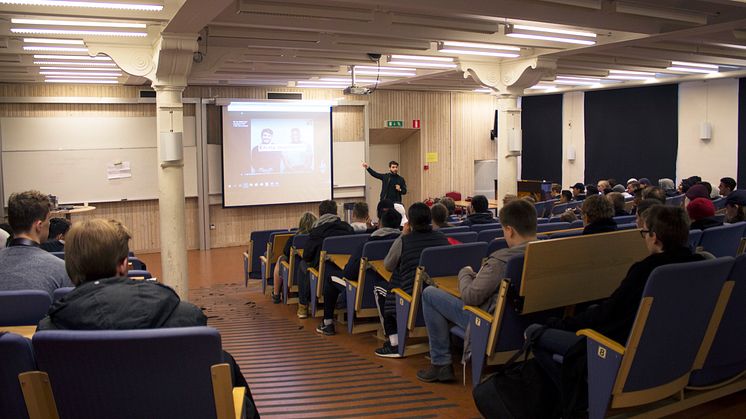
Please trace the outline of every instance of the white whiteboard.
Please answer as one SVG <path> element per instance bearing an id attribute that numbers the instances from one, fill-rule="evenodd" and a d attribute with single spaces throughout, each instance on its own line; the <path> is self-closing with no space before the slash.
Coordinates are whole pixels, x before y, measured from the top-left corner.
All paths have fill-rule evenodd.
<path id="1" fill-rule="evenodd" d="M 350 187 L 365 187 L 365 171 L 361 165 L 365 160 L 365 141 L 357 141 L 355 142 L 333 142 L 333 185 L 335 188 Z"/>
<path id="2" fill-rule="evenodd" d="M 57 195 L 60 203 L 107 202 L 124 200 L 155 199 L 159 196 L 157 175 L 158 161 L 156 144 L 157 138 L 155 117 L 42 117 L 0 118 L 0 133 L 2 141 L 2 166 L 5 203 L 11 193 L 31 189 Z M 186 196 L 197 196 L 195 117 L 184 117 L 184 179 Z M 108 180 L 106 168 L 110 164 L 127 161 L 131 164 L 132 178 Z"/>

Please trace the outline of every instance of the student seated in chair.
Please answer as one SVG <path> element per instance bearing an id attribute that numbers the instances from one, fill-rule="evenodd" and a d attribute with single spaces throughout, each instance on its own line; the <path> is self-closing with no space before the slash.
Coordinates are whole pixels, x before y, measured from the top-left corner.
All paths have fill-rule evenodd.
<path id="1" fill-rule="evenodd" d="M 279 256 L 274 268 L 273 277 L 273 291 L 271 295 L 274 304 L 278 304 L 282 302 L 282 297 L 280 293 L 283 284 L 283 280 L 280 274 L 281 261 L 288 261 L 290 256 L 290 252 L 292 245 L 293 238 L 291 237 L 287 241 L 283 250 L 283 254 Z M 315 215 L 309 212 L 305 212 L 301 217 L 295 235 L 302 234 L 308 234 L 317 219 Z"/>
<path id="2" fill-rule="evenodd" d="M 69 221 L 63 218 L 51 218 L 48 239 L 39 246 L 47 252 L 64 252 L 64 238 L 71 225 Z"/>
<path id="3" fill-rule="evenodd" d="M 424 289 L 422 297 L 423 312 L 429 339 L 431 366 L 416 373 L 419 380 L 427 382 L 442 381 L 442 382 L 455 380 L 450 349 L 450 324 L 453 323 L 465 329 L 470 318 L 463 309 L 464 305 L 476 306 L 488 312 L 493 312 L 499 284 L 503 277 L 506 263 L 512 256 L 524 254 L 527 242 L 536 240 L 537 219 L 536 210 L 532 204 L 524 200 L 515 200 L 504 206 L 499 213 L 505 239 L 509 247 L 493 252 L 482 265 L 477 274 L 468 266 L 461 269 L 458 276 L 461 299 L 454 296 L 433 286 Z"/>
<path id="4" fill-rule="evenodd" d="M 369 209 L 367 203 L 363 202 L 356 202 L 353 207 L 352 214 L 352 223 L 350 223 L 355 233 L 364 233 L 372 229 L 371 222 L 369 214 Z"/>
<path id="5" fill-rule="evenodd" d="M 617 225 L 613 219 L 614 213 L 614 209 L 610 201 L 604 196 L 596 194 L 587 197 L 583 202 L 581 211 L 583 220 L 585 226 L 582 234 L 584 235 L 616 231 Z"/>
<path id="6" fill-rule="evenodd" d="M 476 224 L 488 224 L 498 222 L 493 218 L 493 214 L 489 210 L 489 202 L 485 195 L 475 195 L 472 199 L 469 209 L 470 213 L 463 222 L 462 225 L 468 226 Z"/>
<path id="7" fill-rule="evenodd" d="M 400 288 L 405 292 L 411 294 L 413 290 L 415 276 L 421 254 L 423 250 L 429 247 L 448 245 L 449 243 L 445 235 L 441 232 L 433 230 L 431 226 L 431 210 L 425 203 L 416 203 L 409 207 L 407 214 L 408 222 L 405 226 L 401 236 L 395 240 L 384 261 L 385 268 L 393 273 L 390 284 L 390 289 Z M 386 294 L 383 312 L 379 313 L 384 322 L 384 333 L 386 337 L 383 347 L 376 349 L 375 354 L 380 357 L 399 358 L 396 313 L 396 300 L 394 294 L 390 292 Z"/>
<path id="8" fill-rule="evenodd" d="M 552 317 L 546 322 L 549 327 L 540 337 L 534 349 L 535 357 L 560 391 L 568 393 L 568 386 L 583 392 L 587 391 L 585 380 L 587 374 L 585 342 L 584 338 L 576 336 L 575 332 L 581 329 L 590 328 L 621 344 L 626 343 L 634 323 L 648 277 L 655 268 L 668 264 L 690 262 L 704 260 L 703 256 L 692 253 L 688 246 L 689 220 L 683 208 L 657 205 L 644 211 L 644 228 L 640 231 L 649 253 L 648 257 L 632 265 L 619 286 L 608 299 L 574 316 L 562 319 Z M 567 372 L 566 368 L 577 368 L 576 372 L 582 382 L 570 382 L 561 379 Z M 556 354 L 564 357 L 564 363 L 560 364 L 552 358 Z M 529 337 L 539 325 L 531 325 L 526 332 Z M 585 406 L 576 406 L 582 410 Z"/>
<path id="9" fill-rule="evenodd" d="M 448 209 L 444 205 L 440 203 L 436 203 L 431 207 L 432 225 L 435 230 L 446 227 L 451 227 L 452 225 L 448 221 Z"/>
<path id="10" fill-rule="evenodd" d="M 51 306 L 47 316 L 39 322 L 38 330 L 121 330 L 200 326 L 207 326 L 207 318 L 198 307 L 181 300 L 173 289 L 155 282 L 134 280 L 127 278 L 130 233 L 125 226 L 115 220 L 94 219 L 76 223 L 67 234 L 65 267 L 76 288 Z M 247 387 L 247 417 L 258 417 L 248 386 L 235 361 L 228 353 L 224 352 L 224 360 L 231 366 L 233 385 Z"/>
<path id="11" fill-rule="evenodd" d="M 690 229 L 694 230 L 695 229 L 704 230 L 713 227 L 722 226 L 723 222 L 719 219 L 715 217 L 715 207 L 711 200 L 706 198 L 696 198 L 687 205 L 686 209 L 690 219 L 692 221 Z"/>
<path id="12" fill-rule="evenodd" d="M 331 200 L 324 200 L 319 205 L 319 219 L 314 223 L 303 251 L 302 272 L 309 268 L 319 268 L 320 254 L 324 239 L 328 237 L 348 235 L 355 233 L 353 229 L 348 223 L 341 220 L 337 213 L 337 205 L 335 201 Z M 301 275 L 298 279 L 299 299 L 299 303 L 297 313 L 297 317 L 303 319 L 308 318 L 308 305 L 310 298 L 310 281 L 307 275 Z"/>
<path id="13" fill-rule="evenodd" d="M 8 243 L 8 247 L 0 246 L 0 290 L 6 291 L 15 290 L 42 290 L 47 291 L 51 297 L 55 289 L 74 286 L 65 271 L 65 264 L 63 260 L 39 248 L 40 244 L 46 241 L 49 231 L 51 204 L 47 196 L 37 191 L 28 191 L 11 194 L 8 201 L 8 221 L 14 232 L 14 236 Z"/>
<path id="14" fill-rule="evenodd" d="M 339 295 L 345 291 L 344 286 L 332 281 L 327 281 L 324 286 L 324 318 L 320 325 L 316 328 L 316 332 L 329 336 L 335 335 L 335 327 L 333 319 L 335 306 Z M 390 240 L 398 238 L 402 232 L 399 228 L 401 221 L 401 216 L 396 210 L 384 211 L 380 218 L 380 228 L 374 231 L 367 241 L 386 240 Z M 361 243 L 353 252 L 344 268 L 343 277 L 348 280 L 357 281 L 359 273 L 360 263 L 365 243 Z M 385 286 L 389 285 L 383 281 Z M 376 284 L 380 287 L 383 284 Z M 385 297 L 386 292 L 382 293 Z"/>
<path id="15" fill-rule="evenodd" d="M 621 216 L 628 216 L 629 214 L 625 209 L 625 201 L 624 197 L 621 193 L 617 192 L 611 192 L 607 194 L 606 193 L 605 198 L 611 202 L 614 209 L 614 217 Z"/>

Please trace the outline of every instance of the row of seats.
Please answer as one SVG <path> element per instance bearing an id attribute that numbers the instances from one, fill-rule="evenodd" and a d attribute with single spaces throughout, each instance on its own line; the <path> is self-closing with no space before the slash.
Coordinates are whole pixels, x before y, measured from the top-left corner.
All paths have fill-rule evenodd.
<path id="1" fill-rule="evenodd" d="M 223 362 L 220 334 L 211 327 L 186 327 L 184 328 L 113 331 L 41 331 L 34 334 L 33 341 L 13 333 L 0 334 L 0 416 L 10 418 L 31 418 L 120 419 L 142 417 L 165 418 L 169 417 L 231 419 L 243 417 L 243 401 L 246 388 L 232 388 L 230 366 Z"/>

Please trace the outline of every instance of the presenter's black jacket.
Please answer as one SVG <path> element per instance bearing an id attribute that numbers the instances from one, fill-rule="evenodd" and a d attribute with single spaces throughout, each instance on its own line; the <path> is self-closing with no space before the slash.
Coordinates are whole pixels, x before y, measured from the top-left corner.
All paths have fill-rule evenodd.
<path id="1" fill-rule="evenodd" d="M 60 329 L 65 330 L 112 330 L 145 329 L 177 327 L 207 326 L 207 318 L 199 308 L 187 302 L 182 302 L 177 294 L 171 288 L 155 282 L 134 280 L 124 277 L 113 277 L 100 280 L 87 282 L 78 286 L 64 297 L 52 305 L 46 317 L 39 322 L 38 330 Z"/>
<path id="2" fill-rule="evenodd" d="M 588 328 L 593 329 L 623 345 L 626 343 L 633 325 L 647 280 L 654 269 L 667 264 L 700 261 L 705 258 L 701 255 L 692 253 L 688 247 L 681 247 L 650 255 L 641 261 L 633 263 L 619 286 L 608 299 L 597 305 L 593 305 L 583 312 L 575 316 L 563 319 L 551 318 L 546 323 L 550 327 L 572 331 Z"/>
<path id="3" fill-rule="evenodd" d="M 397 174 L 394 174 L 390 172 L 385 174 L 379 173 L 369 167 L 367 170 L 372 176 L 382 181 L 382 187 L 380 196 L 380 200 L 388 199 L 396 203 L 402 203 L 402 195 L 406 195 L 407 191 L 406 184 L 404 178 Z M 400 185 L 401 191 L 397 191 L 395 187 L 396 185 Z"/>
<path id="4" fill-rule="evenodd" d="M 303 250 L 303 259 L 309 268 L 318 268 L 320 259 L 320 254 L 323 240 L 328 237 L 350 235 L 354 234 L 353 228 L 347 223 L 336 217 L 336 220 L 318 225 L 309 232 L 309 237 Z"/>
<path id="5" fill-rule="evenodd" d="M 479 212 L 481 213 L 476 213 L 468 215 L 466 219 L 462 223 L 461 225 L 468 226 L 476 224 L 490 224 L 499 222 L 492 216 L 494 215 L 490 212 Z"/>

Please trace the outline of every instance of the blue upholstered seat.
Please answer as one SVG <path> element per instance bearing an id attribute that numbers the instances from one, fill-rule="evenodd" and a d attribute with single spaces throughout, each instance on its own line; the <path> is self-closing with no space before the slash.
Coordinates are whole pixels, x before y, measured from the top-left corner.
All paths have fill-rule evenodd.
<path id="1" fill-rule="evenodd" d="M 12 326 L 37 325 L 40 320 L 45 317 L 48 310 L 52 302 L 52 298 L 48 292 L 40 290 L 21 290 L 17 291 L 0 291 L 0 326 Z"/>
<path id="2" fill-rule="evenodd" d="M 148 280 L 152 278 L 152 274 L 148 271 L 140 270 L 129 270 L 127 274 L 128 277 L 133 279 L 137 279 Z"/>
<path id="3" fill-rule="evenodd" d="M 484 230 L 479 232 L 478 236 L 477 241 L 482 242 L 489 243 L 494 239 L 503 237 L 504 233 L 504 229 L 490 229 L 488 230 Z"/>
<path id="4" fill-rule="evenodd" d="M 378 317 L 374 292 L 374 287 L 376 280 L 383 280 L 379 274 L 367 264 L 370 262 L 383 260 L 386 256 L 394 240 L 375 240 L 364 243 L 361 259 L 361 265 L 358 276 L 357 281 L 352 281 L 345 278 L 346 286 L 347 315 L 348 331 L 350 334 L 355 333 L 355 319 L 361 317 Z"/>
<path id="5" fill-rule="evenodd" d="M 498 229 L 501 228 L 501 224 L 496 222 L 495 223 L 483 224 L 474 224 L 470 226 L 470 230 L 477 233 L 486 230 L 494 229 Z"/>
<path id="6" fill-rule="evenodd" d="M 55 302 L 61 299 L 62 298 L 74 289 L 74 287 L 64 287 L 54 290 L 52 301 Z"/>
<path id="7" fill-rule="evenodd" d="M 471 232 L 446 233 L 445 236 L 457 240 L 462 243 L 475 243 L 478 239 L 478 233 L 474 231 L 469 231 Z"/>
<path id="8" fill-rule="evenodd" d="M 28 415 L 22 392 L 21 386 L 18 378 L 18 374 L 36 369 L 31 342 L 29 339 L 13 333 L 0 333 L 0 378 L 0 417 L 5 418 L 10 418 L 27 419 Z"/>
<path id="9" fill-rule="evenodd" d="M 684 199 L 687 196 L 683 194 L 682 195 L 678 195 L 673 197 L 670 197 L 666 198 L 666 205 L 669 206 L 674 206 L 679 207 L 683 205 Z"/>
<path id="10" fill-rule="evenodd" d="M 287 232 L 287 229 L 274 229 L 270 230 L 252 231 L 250 235 L 249 247 L 250 251 L 247 268 L 248 277 L 257 279 L 261 278 L 260 256 L 264 254 L 266 250 L 266 246 L 270 239 L 271 233 L 280 231 Z"/>
<path id="11" fill-rule="evenodd" d="M 281 263 L 280 270 L 280 275 L 283 281 L 282 290 L 283 296 L 283 300 L 287 304 L 291 302 L 290 293 L 297 291 L 297 278 L 307 273 L 302 270 L 300 262 L 302 258 L 298 253 L 298 251 L 303 249 L 310 236 L 307 234 L 296 234 L 291 240 L 291 250 L 288 261 Z"/>
<path id="12" fill-rule="evenodd" d="M 537 231 L 538 233 L 554 231 L 561 230 L 570 229 L 572 224 L 565 222 L 549 222 L 551 223 L 541 224 L 537 225 Z"/>
<path id="13" fill-rule="evenodd" d="M 443 234 L 452 233 L 456 233 L 467 232 L 471 231 L 470 227 L 468 226 L 453 226 L 449 227 L 443 227 L 439 229 Z"/>
<path id="14" fill-rule="evenodd" d="M 746 228 L 746 222 L 740 222 L 738 223 L 709 228 L 703 231 L 699 244 L 704 250 L 711 253 L 717 257 L 727 256 L 731 256 L 735 257 Z"/>

